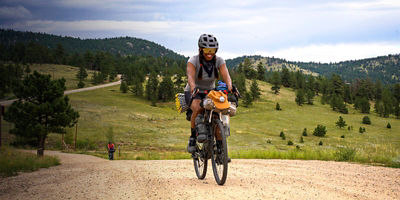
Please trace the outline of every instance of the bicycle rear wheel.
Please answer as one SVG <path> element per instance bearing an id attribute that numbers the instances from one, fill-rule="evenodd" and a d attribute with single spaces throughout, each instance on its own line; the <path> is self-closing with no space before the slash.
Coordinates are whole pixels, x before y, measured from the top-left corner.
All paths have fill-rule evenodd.
<path id="1" fill-rule="evenodd" d="M 206 150 L 206 145 L 203 143 L 196 143 L 196 151 L 193 155 L 193 159 L 194 167 L 197 177 L 202 180 L 203 179 L 206 177 L 208 160 L 207 161 Z"/>
<path id="2" fill-rule="evenodd" d="M 224 128 L 220 120 L 216 118 L 213 124 L 213 148 L 211 157 L 212 161 L 213 173 L 216 181 L 219 185 L 223 185 L 225 182 L 227 177 L 228 165 L 228 155 L 226 138 Z M 217 138 L 216 134 L 218 133 L 218 131 L 221 136 L 222 140 L 220 145 L 217 146 Z"/>

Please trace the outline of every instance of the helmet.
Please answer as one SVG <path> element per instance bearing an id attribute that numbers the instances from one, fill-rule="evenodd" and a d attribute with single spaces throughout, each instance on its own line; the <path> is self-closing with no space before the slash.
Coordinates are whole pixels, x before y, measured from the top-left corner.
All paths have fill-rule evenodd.
<path id="1" fill-rule="evenodd" d="M 216 38 L 217 37 L 215 37 L 211 34 L 202 34 L 199 39 L 198 42 L 199 49 L 200 48 L 214 48 L 218 49 L 218 42 Z"/>

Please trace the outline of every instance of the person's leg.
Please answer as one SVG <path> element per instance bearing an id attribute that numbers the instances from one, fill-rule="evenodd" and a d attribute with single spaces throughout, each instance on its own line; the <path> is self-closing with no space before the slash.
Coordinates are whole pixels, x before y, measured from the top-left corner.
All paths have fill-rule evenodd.
<path id="1" fill-rule="evenodd" d="M 196 118 L 198 114 L 202 112 L 204 110 L 200 106 L 201 99 L 197 98 L 195 99 L 193 99 L 191 106 L 192 113 L 191 118 L 191 135 L 189 139 L 188 149 L 187 147 L 188 152 L 193 153 L 195 150 L 196 138 L 195 121 Z"/>

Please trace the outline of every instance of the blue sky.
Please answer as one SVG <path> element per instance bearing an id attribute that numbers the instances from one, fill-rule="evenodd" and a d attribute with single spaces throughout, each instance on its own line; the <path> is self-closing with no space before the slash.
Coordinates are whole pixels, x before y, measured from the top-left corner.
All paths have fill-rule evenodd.
<path id="1" fill-rule="evenodd" d="M 334 62 L 353 59 L 358 59 L 383 55 L 400 53 L 400 0 L 366 0 L 362 1 L 342 0 L 237 0 L 223 1 L 149 0 L 145 1 L 127 0 L 0 0 L 0 27 L 24 31 L 44 32 L 59 35 L 64 35 L 83 38 L 99 38 L 129 36 L 141 38 L 156 42 L 183 55 L 190 56 L 197 53 L 197 39 L 203 33 L 212 33 L 217 37 L 220 43 L 220 49 L 218 54 L 226 59 L 244 55 L 253 55 L 272 56 L 297 61 Z"/>

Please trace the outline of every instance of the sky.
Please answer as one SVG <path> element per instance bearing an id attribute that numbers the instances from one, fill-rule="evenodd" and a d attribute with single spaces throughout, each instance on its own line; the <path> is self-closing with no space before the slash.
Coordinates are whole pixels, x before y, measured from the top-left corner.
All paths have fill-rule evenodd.
<path id="1" fill-rule="evenodd" d="M 77 37 L 82 39 L 93 38 L 105 38 L 127 36 L 140 38 L 152 41 L 183 55 L 190 56 L 198 53 L 197 40 L 202 33 L 210 33 L 217 37 L 220 46 L 217 55 L 227 59 L 245 55 L 259 55 L 286 59 L 292 61 L 335 62 L 367 58 L 400 53 L 400 0 L 255 0 L 231 0 L 227 1 L 209 0 L 198 1 L 180 0 L 147 0 L 143 1 L 131 0 L 0 0 L 0 28 L 24 31 L 43 32 L 57 35 Z"/>

